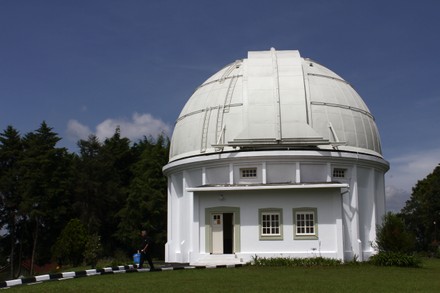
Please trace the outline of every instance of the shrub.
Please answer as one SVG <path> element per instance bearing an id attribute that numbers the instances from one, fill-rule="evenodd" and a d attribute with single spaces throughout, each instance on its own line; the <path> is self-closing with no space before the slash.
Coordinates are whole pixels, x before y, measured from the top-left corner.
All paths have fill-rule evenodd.
<path id="1" fill-rule="evenodd" d="M 377 230 L 376 241 L 377 249 L 381 252 L 390 252 L 411 253 L 414 251 L 415 245 L 415 237 L 410 233 L 406 231 L 404 223 L 402 219 L 395 214 L 388 212 L 384 217 L 382 225 L 378 225 Z"/>
<path id="2" fill-rule="evenodd" d="M 79 219 L 71 219 L 61 233 L 52 249 L 52 255 L 55 260 L 60 264 L 70 264 L 74 266 L 77 266 L 81 264 L 83 260 L 83 254 L 87 240 L 87 233 L 85 228 Z"/>
<path id="3" fill-rule="evenodd" d="M 97 264 L 98 260 L 99 257 L 102 252 L 102 249 L 100 240 L 100 236 L 96 234 L 93 234 L 89 236 L 85 245 L 84 254 L 83 253 L 85 263 L 93 268 L 95 268 Z"/>
<path id="4" fill-rule="evenodd" d="M 371 256 L 369 262 L 378 266 L 388 266 L 411 267 L 421 267 L 421 260 L 412 254 L 415 247 L 415 237 L 405 229 L 405 226 L 403 221 L 398 215 L 388 212 L 384 217 L 382 225 L 377 226 L 376 243 L 375 248 L 379 250 L 378 254 Z"/>
<path id="5" fill-rule="evenodd" d="M 375 265 L 380 266 L 389 266 L 410 267 L 421 267 L 421 261 L 418 257 L 399 252 L 379 252 L 379 253 L 370 257 L 369 262 Z"/>
<path id="6" fill-rule="evenodd" d="M 260 266 L 280 266 L 301 267 L 324 266 L 334 266 L 342 264 L 341 260 L 328 258 L 319 257 L 305 258 L 291 258 L 287 257 L 285 258 L 281 257 L 273 258 L 262 258 L 255 255 L 252 260 L 253 265 Z"/>

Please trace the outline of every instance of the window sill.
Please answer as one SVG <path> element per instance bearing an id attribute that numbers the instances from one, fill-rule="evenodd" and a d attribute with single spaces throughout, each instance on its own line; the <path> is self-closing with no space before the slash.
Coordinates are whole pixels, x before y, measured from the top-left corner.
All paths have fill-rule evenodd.
<path id="1" fill-rule="evenodd" d="M 306 235 L 302 236 L 296 235 L 294 236 L 294 240 L 317 240 L 320 238 L 316 235 Z"/>
<path id="2" fill-rule="evenodd" d="M 270 240 L 268 241 L 277 240 L 283 240 L 283 236 L 279 235 L 281 236 L 264 236 L 260 235 L 259 240 L 261 241 L 265 241 Z"/>

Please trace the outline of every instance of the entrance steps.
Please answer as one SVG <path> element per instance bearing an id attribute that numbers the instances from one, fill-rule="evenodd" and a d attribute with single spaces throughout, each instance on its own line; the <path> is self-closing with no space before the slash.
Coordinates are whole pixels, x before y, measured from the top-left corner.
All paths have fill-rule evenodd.
<path id="1" fill-rule="evenodd" d="M 207 255 L 202 255 L 199 259 L 194 262 L 189 263 L 192 266 L 212 266 L 227 265 L 225 266 L 232 265 L 237 265 L 239 264 L 244 265 L 245 263 L 242 258 L 234 254 L 205 254 Z"/>

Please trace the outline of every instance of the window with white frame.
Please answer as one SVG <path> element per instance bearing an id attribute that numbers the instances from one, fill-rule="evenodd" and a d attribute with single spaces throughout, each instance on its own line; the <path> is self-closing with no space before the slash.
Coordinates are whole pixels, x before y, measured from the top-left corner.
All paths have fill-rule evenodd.
<path id="1" fill-rule="evenodd" d="M 243 179 L 253 178 L 257 178 L 257 168 L 240 168 L 240 177 Z"/>
<path id="2" fill-rule="evenodd" d="M 318 234 L 317 233 L 317 208 L 303 208 L 301 209 L 293 209 L 294 221 L 294 235 L 295 239 L 317 239 Z"/>
<path id="3" fill-rule="evenodd" d="M 340 168 L 334 168 L 333 171 L 333 177 L 336 178 L 345 178 L 346 176 L 346 169 Z"/>
<path id="4" fill-rule="evenodd" d="M 271 239 L 274 240 L 281 240 L 283 236 L 282 229 L 282 209 L 276 209 L 271 208 L 271 209 L 259 209 L 260 229 L 260 239 L 262 240 L 266 239 L 267 240 Z"/>

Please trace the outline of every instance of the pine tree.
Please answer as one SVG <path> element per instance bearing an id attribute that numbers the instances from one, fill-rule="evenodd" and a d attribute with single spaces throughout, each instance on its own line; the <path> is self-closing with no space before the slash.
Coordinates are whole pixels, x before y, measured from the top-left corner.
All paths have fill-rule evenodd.
<path id="1" fill-rule="evenodd" d="M 168 157 L 169 141 L 160 135 L 155 142 L 150 138 L 146 138 L 134 147 L 141 151 L 139 160 L 134 164 L 133 169 L 134 177 L 131 183 L 127 200 L 124 207 L 119 211 L 118 216 L 120 219 L 117 235 L 120 240 L 128 247 L 135 248 L 139 238 L 139 231 L 143 229 L 148 230 L 150 235 L 154 238 L 157 247 L 163 247 L 166 241 L 167 203 L 167 181 L 162 172 L 162 167 L 167 163 Z M 155 251 L 156 256 L 163 256 L 163 252 L 159 250 Z"/>
<path id="2" fill-rule="evenodd" d="M 130 147 L 130 140 L 127 138 L 121 138 L 119 128 L 117 128 L 113 136 L 104 141 L 102 149 L 102 156 L 107 165 L 107 170 L 108 172 L 106 185 L 107 187 L 108 206 L 105 210 L 104 216 L 106 219 L 101 228 L 100 234 L 103 241 L 105 250 L 113 252 L 116 248 L 115 227 L 117 227 L 119 220 L 116 215 L 120 209 L 125 203 L 127 199 L 129 186 L 133 176 L 131 168 L 135 161 L 133 154 Z"/>
<path id="3" fill-rule="evenodd" d="M 33 132 L 26 134 L 23 140 L 24 150 L 20 163 L 21 171 L 20 169 L 21 178 L 20 191 L 22 195 L 22 200 L 20 207 L 26 218 L 32 239 L 31 266 L 31 275 L 33 272 L 33 265 L 39 256 L 42 261 L 47 261 L 50 255 L 46 248 L 51 245 L 62 226 L 65 217 L 69 212 L 70 205 L 69 198 L 70 157 L 65 148 L 56 148 L 56 145 L 60 139 L 56 133 L 43 121 L 40 128 Z M 60 229 L 53 229 L 56 227 Z"/>
<path id="4" fill-rule="evenodd" d="M 101 224 L 101 218 L 100 211 L 106 198 L 101 196 L 103 189 L 102 184 L 103 178 L 102 174 L 106 172 L 106 167 L 100 159 L 102 145 L 96 136 L 92 135 L 86 140 L 81 140 L 77 143 L 80 149 L 80 155 L 76 157 L 74 161 L 75 177 L 75 188 L 74 192 L 75 196 L 74 204 L 74 208 L 77 215 L 86 228 L 88 232 L 98 232 Z"/>
<path id="5" fill-rule="evenodd" d="M 15 278 L 15 261 L 20 262 L 20 258 L 17 259 L 16 248 L 19 227 L 23 221 L 20 209 L 21 195 L 18 189 L 20 183 L 19 162 L 23 154 L 23 144 L 19 132 L 11 126 L 8 126 L 4 132 L 0 134 L 0 228 L 3 227 L 7 231 L 7 235 L 10 241 L 8 245 L 10 264 L 10 277 Z"/>
<path id="6" fill-rule="evenodd" d="M 83 140 L 79 141 L 80 152 L 80 156 L 76 158 L 76 166 L 77 180 L 75 193 L 76 197 L 75 207 L 81 220 L 86 225 L 89 234 L 98 234 L 101 238 L 103 245 L 104 253 L 109 254 L 113 252 L 116 245 L 114 237 L 115 229 L 118 223 L 118 218 L 115 216 L 125 202 L 127 197 L 128 187 L 132 178 L 131 167 L 134 161 L 130 147 L 130 143 L 129 139 L 120 137 L 120 130 L 116 129 L 115 134 L 101 143 L 96 136 L 91 135 L 87 141 Z"/>

